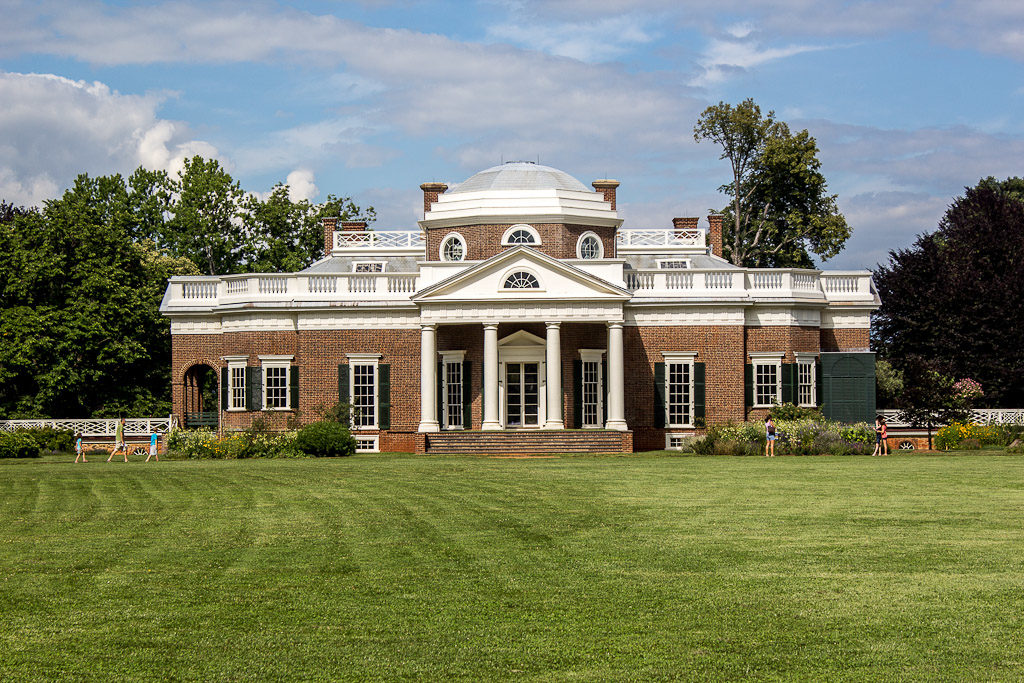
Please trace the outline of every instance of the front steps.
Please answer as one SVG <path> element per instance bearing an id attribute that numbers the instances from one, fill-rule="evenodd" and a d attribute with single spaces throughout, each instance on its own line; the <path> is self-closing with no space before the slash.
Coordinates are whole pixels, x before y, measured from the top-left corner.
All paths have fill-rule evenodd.
<path id="1" fill-rule="evenodd" d="M 633 451 L 631 431 L 592 430 L 506 430 L 502 431 L 473 431 L 422 433 L 417 434 L 417 453 L 438 454 L 516 455 L 563 453 L 629 453 Z"/>

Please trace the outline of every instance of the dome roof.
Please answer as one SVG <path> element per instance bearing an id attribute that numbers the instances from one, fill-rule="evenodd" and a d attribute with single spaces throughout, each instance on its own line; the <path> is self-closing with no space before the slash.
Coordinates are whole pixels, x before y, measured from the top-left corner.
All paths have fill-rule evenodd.
<path id="1" fill-rule="evenodd" d="M 447 194 L 485 191 L 490 190 L 538 190 L 557 189 L 588 192 L 592 191 L 566 172 L 551 167 L 523 161 L 511 161 L 478 172 L 462 183 L 449 190 Z"/>

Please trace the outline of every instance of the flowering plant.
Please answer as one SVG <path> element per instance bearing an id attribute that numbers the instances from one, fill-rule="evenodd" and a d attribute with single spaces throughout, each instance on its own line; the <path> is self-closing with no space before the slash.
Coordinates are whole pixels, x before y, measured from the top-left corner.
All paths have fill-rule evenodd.
<path id="1" fill-rule="evenodd" d="M 970 400 L 983 397 L 984 395 L 981 384 L 970 378 L 963 378 L 954 383 L 953 388 L 959 398 Z"/>

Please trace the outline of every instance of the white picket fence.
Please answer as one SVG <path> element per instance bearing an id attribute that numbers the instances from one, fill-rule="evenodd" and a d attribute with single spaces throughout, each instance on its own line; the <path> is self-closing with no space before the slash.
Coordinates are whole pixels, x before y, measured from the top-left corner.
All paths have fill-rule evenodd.
<path id="1" fill-rule="evenodd" d="M 48 427 L 82 433 L 84 437 L 115 436 L 118 418 L 109 419 L 39 419 L 17 420 L 0 420 L 0 431 L 14 431 L 19 429 Z M 164 418 L 126 418 L 124 431 L 126 438 L 144 436 L 148 438 L 150 434 L 156 433 L 162 435 L 169 433 L 177 424 L 176 418 L 172 415 Z"/>
<path id="2" fill-rule="evenodd" d="M 1024 425 L 1024 409 L 974 409 L 971 421 L 976 424 L 985 425 L 1012 424 L 1017 425 Z M 899 411 L 890 409 L 879 412 L 884 416 L 889 427 L 910 427 L 910 425 L 898 419 Z"/>

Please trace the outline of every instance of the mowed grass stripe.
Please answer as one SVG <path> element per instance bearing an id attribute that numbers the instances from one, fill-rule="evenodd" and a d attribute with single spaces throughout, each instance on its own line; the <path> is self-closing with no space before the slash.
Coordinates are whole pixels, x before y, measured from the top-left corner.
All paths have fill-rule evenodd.
<path id="1" fill-rule="evenodd" d="M 74 464 L 53 460 L 0 463 L 0 575 L 0 678 L 257 680 L 267 678 L 653 679 L 684 678 L 951 679 L 1019 679 L 1022 666 L 1024 459 L 1007 457 L 775 458 L 570 457 L 553 460 L 499 460 L 451 457 L 363 456 L 342 460 Z"/>

